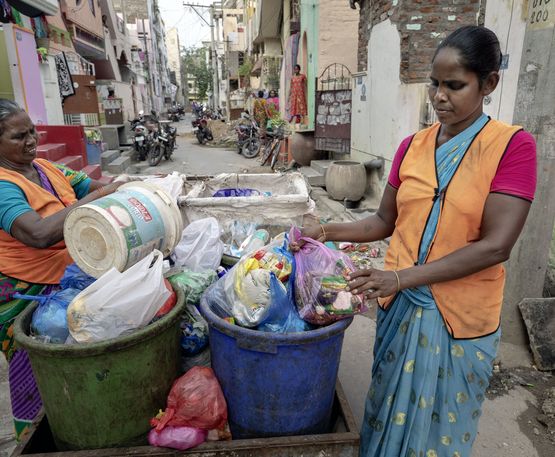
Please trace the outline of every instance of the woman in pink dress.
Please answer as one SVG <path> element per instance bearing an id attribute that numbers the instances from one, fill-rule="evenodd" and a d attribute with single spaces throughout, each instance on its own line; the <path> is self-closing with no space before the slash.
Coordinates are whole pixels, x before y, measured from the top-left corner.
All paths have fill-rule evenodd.
<path id="1" fill-rule="evenodd" d="M 290 123 L 296 118 L 296 123 L 302 122 L 303 117 L 307 115 L 306 88 L 306 84 L 307 80 L 305 75 L 300 73 L 302 68 L 297 64 L 294 68 L 294 74 L 291 79 L 290 104 Z"/>

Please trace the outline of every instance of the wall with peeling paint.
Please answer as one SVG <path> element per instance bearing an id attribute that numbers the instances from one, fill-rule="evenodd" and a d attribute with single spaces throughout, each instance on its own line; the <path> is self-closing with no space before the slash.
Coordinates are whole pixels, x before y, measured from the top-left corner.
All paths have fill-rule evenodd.
<path id="1" fill-rule="evenodd" d="M 527 9 L 523 9 L 523 2 L 516 0 L 488 0 L 486 6 L 485 25 L 496 33 L 500 41 L 502 53 L 508 56 L 508 68 L 501 71 L 501 78 L 498 86 L 491 96 L 491 102 L 483 107 L 486 113 L 494 118 L 512 124 L 516 96 L 526 22 Z"/>
<path id="2" fill-rule="evenodd" d="M 371 31 L 368 49 L 368 75 L 365 79 L 366 90 L 365 100 L 361 100 L 361 86 L 356 82 L 353 100 L 353 116 L 364 116 L 369 124 L 365 127 L 358 122 L 353 122 L 351 155 L 354 160 L 364 161 L 381 157 L 385 158 L 385 173 L 381 176 L 379 185 L 383 191 L 391 165 L 397 148 L 402 140 L 420 129 L 421 110 L 425 103 L 427 92 L 425 83 L 403 84 L 399 77 L 399 68 L 401 59 L 400 36 L 395 25 L 388 19 L 374 26 Z M 367 144 L 368 150 L 362 150 Z"/>

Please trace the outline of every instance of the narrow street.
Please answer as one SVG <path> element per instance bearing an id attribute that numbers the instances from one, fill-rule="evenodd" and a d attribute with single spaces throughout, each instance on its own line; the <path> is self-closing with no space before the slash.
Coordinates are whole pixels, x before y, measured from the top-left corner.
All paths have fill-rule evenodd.
<path id="1" fill-rule="evenodd" d="M 196 138 L 192 133 L 191 114 L 188 113 L 184 120 L 171 124 L 178 129 L 177 146 L 170 161 L 163 160 L 157 167 L 149 167 L 145 162 L 132 164 L 139 174 L 170 173 L 174 171 L 188 175 L 212 175 L 222 173 L 230 173 L 243 172 L 250 168 L 258 166 L 257 159 L 247 159 L 234 150 L 199 144 Z"/>

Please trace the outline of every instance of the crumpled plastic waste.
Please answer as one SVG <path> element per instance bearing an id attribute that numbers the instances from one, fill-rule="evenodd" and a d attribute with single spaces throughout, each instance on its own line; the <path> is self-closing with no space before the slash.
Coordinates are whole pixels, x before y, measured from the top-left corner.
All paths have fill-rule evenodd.
<path id="1" fill-rule="evenodd" d="M 208 324 L 195 305 L 191 304 L 187 305 L 183 315 L 183 319 L 180 325 L 182 334 L 181 333 L 180 343 L 183 354 L 189 356 L 195 355 L 202 351 L 208 344 Z"/>
<path id="2" fill-rule="evenodd" d="M 163 414 L 151 419 L 151 425 L 159 432 L 168 426 L 185 426 L 203 429 L 203 430 L 222 429 L 227 421 L 227 405 L 222 390 L 212 368 L 198 366 L 193 368 L 176 380 L 169 393 L 167 407 Z"/>
<path id="3" fill-rule="evenodd" d="M 206 441 L 208 433 L 206 430 L 184 426 L 168 426 L 159 432 L 154 429 L 151 430 L 148 435 L 148 440 L 150 445 L 158 447 L 165 447 L 180 450 L 185 450 L 196 447 Z"/>
<path id="4" fill-rule="evenodd" d="M 65 289 L 49 295 L 43 295 L 31 296 L 19 294 L 14 294 L 14 298 L 39 301 L 39 304 L 33 314 L 31 322 L 31 334 L 39 340 L 47 343 L 64 344 L 69 334 L 67 318 L 67 309 L 71 302 L 81 291 L 77 289 Z"/>
<path id="5" fill-rule="evenodd" d="M 214 193 L 212 197 L 240 197 L 259 196 L 263 194 L 256 189 L 244 188 L 228 188 L 224 189 L 220 189 Z"/>
<path id="6" fill-rule="evenodd" d="M 218 279 L 216 271 L 210 270 L 205 270 L 201 272 L 195 272 L 186 268 L 181 268 L 181 272 L 172 275 L 168 277 L 169 282 L 174 288 L 178 288 L 182 290 L 186 297 L 186 303 L 194 305 L 198 304 L 202 295 L 207 288 Z"/>
<path id="7" fill-rule="evenodd" d="M 65 271 L 63 276 L 60 281 L 60 287 L 63 289 L 74 289 L 83 290 L 89 286 L 96 281 L 96 279 L 82 271 L 75 263 L 68 266 Z"/>
<path id="8" fill-rule="evenodd" d="M 310 238 L 301 238 L 299 229 L 292 228 L 291 239 L 302 240 L 306 243 L 294 254 L 296 265 L 295 284 L 297 308 L 302 319 L 316 325 L 326 325 L 343 318 L 367 311 L 363 294 L 355 295 L 346 290 L 348 283 L 345 278 L 354 271 L 355 267 L 347 255 L 339 251 L 331 250 L 323 244 Z"/>

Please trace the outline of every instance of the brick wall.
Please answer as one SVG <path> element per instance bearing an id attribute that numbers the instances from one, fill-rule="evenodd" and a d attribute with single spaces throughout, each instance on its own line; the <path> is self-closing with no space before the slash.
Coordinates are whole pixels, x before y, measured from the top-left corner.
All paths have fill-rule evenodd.
<path id="1" fill-rule="evenodd" d="M 359 70 L 365 70 L 367 66 L 367 46 L 371 30 L 373 26 L 389 18 L 397 27 L 401 37 L 401 53 L 400 76 L 401 80 L 406 83 L 427 81 L 431 60 L 437 46 L 444 37 L 457 28 L 463 25 L 474 24 L 483 24 L 486 0 L 361 0 L 361 6 L 359 28 Z"/>

